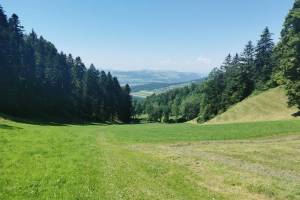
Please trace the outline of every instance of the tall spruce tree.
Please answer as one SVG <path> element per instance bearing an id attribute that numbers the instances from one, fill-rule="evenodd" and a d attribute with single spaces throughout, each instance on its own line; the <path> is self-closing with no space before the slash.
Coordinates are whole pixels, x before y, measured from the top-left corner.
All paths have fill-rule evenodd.
<path id="1" fill-rule="evenodd" d="M 283 29 L 281 33 L 281 40 L 278 45 L 276 53 L 277 53 L 279 71 L 281 72 L 282 76 L 285 80 L 283 82 L 279 77 L 279 83 L 285 82 L 289 101 L 289 105 L 296 105 L 300 110 L 300 0 L 296 0 L 293 7 L 290 11 L 287 17 L 286 17 Z"/>
<path id="2" fill-rule="evenodd" d="M 256 47 L 255 52 L 256 59 L 255 62 L 256 67 L 255 68 L 255 76 L 254 74 L 256 84 L 256 88 L 261 89 L 267 86 L 267 82 L 271 79 L 271 76 L 274 66 L 273 54 L 274 44 L 272 37 L 272 35 L 269 30 L 267 26 L 263 31 L 259 40 Z"/>
<path id="3" fill-rule="evenodd" d="M 8 59 L 9 65 L 6 76 L 7 76 L 9 86 L 7 91 L 8 109 L 13 112 L 21 114 L 23 110 L 20 106 L 20 100 L 22 100 L 23 87 L 24 81 L 24 76 L 25 70 L 23 60 L 24 41 L 23 34 L 23 27 L 22 27 L 18 17 L 16 14 L 12 14 L 8 21 L 9 39 L 9 54 L 8 52 L 9 57 Z"/>
<path id="4" fill-rule="evenodd" d="M 242 63 L 250 67 L 253 67 L 255 63 L 254 64 L 255 60 L 255 48 L 252 42 L 253 41 L 249 41 L 246 45 L 243 52 L 241 56 L 241 59 Z"/>
<path id="5" fill-rule="evenodd" d="M 97 116 L 99 108 L 98 104 L 99 100 L 98 101 L 99 95 L 99 72 L 100 71 L 96 70 L 95 66 L 92 64 L 88 70 L 86 76 L 87 76 L 86 81 L 86 88 L 85 107 L 85 111 L 86 109 L 85 116 L 86 114 L 89 118 L 93 119 L 97 118 Z"/>
<path id="6" fill-rule="evenodd" d="M 24 43 L 23 36 L 23 25 L 22 27 L 19 18 L 16 14 L 12 14 L 12 15 L 9 19 L 8 25 L 9 25 L 10 34 L 11 38 L 10 39 L 11 53 L 10 62 L 15 65 L 17 65 L 14 67 L 17 67 L 23 64 L 22 61 L 22 55 L 23 41 Z"/>
<path id="7" fill-rule="evenodd" d="M 244 98 L 249 95 L 250 95 L 253 90 L 254 90 L 255 84 L 255 48 L 251 41 L 249 41 L 246 45 L 242 54 L 241 55 L 241 74 L 243 78 L 243 81 L 245 85 Z"/>
<path id="8" fill-rule="evenodd" d="M 9 52 L 10 48 L 9 43 L 9 38 L 8 21 L 3 9 L 0 4 L 0 92 L 1 96 L 0 101 L 0 109 L 2 110 L 6 110 L 7 112 L 7 105 L 9 102 L 9 100 L 6 95 L 8 92 L 9 87 L 11 83 L 9 81 L 8 73 L 11 73 L 9 67 Z"/>
<path id="9" fill-rule="evenodd" d="M 128 84 L 126 84 L 123 88 L 123 97 L 124 98 L 120 99 L 120 106 L 119 119 L 127 123 L 131 121 L 132 107 L 132 98 L 130 94 L 131 89 L 130 88 Z"/>
<path id="10" fill-rule="evenodd" d="M 226 72 L 227 69 L 228 71 L 228 69 L 231 65 L 232 61 L 232 57 L 231 54 L 228 54 L 225 59 L 225 60 L 221 66 L 221 70 L 224 72 Z"/>

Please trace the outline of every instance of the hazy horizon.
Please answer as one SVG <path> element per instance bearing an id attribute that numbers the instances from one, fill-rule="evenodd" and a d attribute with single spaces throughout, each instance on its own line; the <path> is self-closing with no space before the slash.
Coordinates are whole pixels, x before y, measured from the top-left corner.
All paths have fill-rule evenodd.
<path id="1" fill-rule="evenodd" d="M 206 74 L 214 67 L 219 67 L 228 53 L 239 53 L 250 39 L 255 43 L 258 39 L 264 27 L 268 26 L 273 34 L 274 42 L 278 41 L 285 16 L 292 5 L 293 0 L 279 0 L 275 3 L 271 0 L 254 0 L 250 2 L 235 0 L 215 3 L 208 0 L 197 1 L 193 0 L 185 1 L 158 1 L 134 0 L 129 2 L 117 1 L 99 1 L 93 0 L 86 2 L 74 2 L 70 0 L 61 1 L 57 0 L 47 1 L 30 0 L 26 1 L 10 0 L 3 0 L 1 4 L 8 15 L 15 13 L 19 16 L 26 32 L 30 32 L 32 28 L 46 39 L 51 42 L 60 50 L 80 57 L 87 66 L 92 63 L 101 69 L 124 71 L 141 70 L 164 70 L 183 72 L 193 72 Z"/>

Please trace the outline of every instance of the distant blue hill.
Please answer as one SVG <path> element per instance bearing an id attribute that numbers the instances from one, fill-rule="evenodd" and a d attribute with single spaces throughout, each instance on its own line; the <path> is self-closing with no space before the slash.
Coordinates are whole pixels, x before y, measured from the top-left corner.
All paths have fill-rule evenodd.
<path id="1" fill-rule="evenodd" d="M 161 87 L 164 83 L 166 87 L 168 84 L 177 83 L 181 83 L 190 81 L 200 79 L 203 77 L 201 74 L 189 72 L 164 71 L 156 70 L 139 70 L 135 71 L 111 71 L 112 75 L 117 77 L 121 84 L 129 84 L 131 87 L 139 85 L 151 84 L 155 87 L 157 86 Z M 157 84 L 158 85 L 154 86 L 156 82 Z"/>
<path id="2" fill-rule="evenodd" d="M 155 92 L 156 90 L 167 89 L 167 90 L 169 89 L 181 87 L 188 85 L 192 83 L 195 83 L 200 82 L 204 79 L 199 78 L 201 79 L 199 79 L 188 81 L 176 83 L 168 83 L 156 82 L 139 85 L 137 85 L 131 86 L 131 92 L 148 91 L 153 91 Z"/>

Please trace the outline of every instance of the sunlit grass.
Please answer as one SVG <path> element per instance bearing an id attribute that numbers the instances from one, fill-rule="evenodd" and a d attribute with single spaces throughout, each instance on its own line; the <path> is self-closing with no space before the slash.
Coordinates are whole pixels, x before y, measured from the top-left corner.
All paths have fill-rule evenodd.
<path id="1" fill-rule="evenodd" d="M 157 124 L 129 125 L 72 125 L 46 124 L 38 125 L 14 122 L 7 120 L 0 120 L 0 199 L 171 199 L 299 199 L 299 186 L 300 168 L 299 145 L 300 125 L 299 120 L 237 124 L 217 125 L 200 125 L 178 124 L 173 125 Z"/>
<path id="2" fill-rule="evenodd" d="M 297 113 L 298 109 L 295 107 L 288 107 L 287 103 L 288 99 L 286 92 L 283 87 L 277 87 L 258 94 L 257 95 L 253 95 L 231 107 L 226 112 L 219 115 L 206 123 L 209 124 L 217 124 L 237 122 L 251 122 L 260 121 L 281 120 L 293 119 L 296 117 L 292 116 Z"/>

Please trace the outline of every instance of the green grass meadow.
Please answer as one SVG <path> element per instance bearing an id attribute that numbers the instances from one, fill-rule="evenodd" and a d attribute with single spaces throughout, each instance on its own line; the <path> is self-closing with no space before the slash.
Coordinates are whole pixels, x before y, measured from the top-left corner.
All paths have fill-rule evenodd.
<path id="1" fill-rule="evenodd" d="M 216 124 L 233 123 L 263 121 L 285 120 L 288 119 L 295 119 L 295 116 L 299 110 L 295 107 L 288 107 L 287 103 L 288 99 L 285 89 L 282 87 L 278 87 L 276 88 L 270 89 L 261 93 L 252 95 L 244 100 L 234 105 L 225 112 L 205 123 L 210 124 Z"/>
<path id="2" fill-rule="evenodd" d="M 229 199 L 300 199 L 300 121 L 296 120 L 215 125 L 173 124 L 175 125 L 157 124 L 119 125 L 91 124 L 74 125 L 45 123 L 41 124 L 23 123 L 0 118 L 0 199 L 6 200 L 15 199 L 112 199 Z"/>

